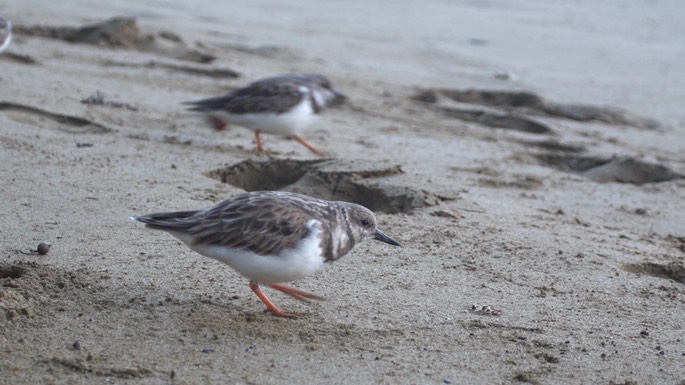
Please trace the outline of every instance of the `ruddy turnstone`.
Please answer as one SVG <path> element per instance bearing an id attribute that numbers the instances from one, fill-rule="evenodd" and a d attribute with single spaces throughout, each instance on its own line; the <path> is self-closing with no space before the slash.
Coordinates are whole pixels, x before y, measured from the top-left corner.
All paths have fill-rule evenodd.
<path id="1" fill-rule="evenodd" d="M 273 315 L 283 317 L 295 317 L 299 314 L 284 311 L 271 302 L 259 288 L 260 283 L 303 301 L 320 300 L 324 298 L 301 290 L 285 286 L 280 283 L 301 279 L 322 269 L 325 263 L 334 261 L 345 255 L 358 243 L 368 238 L 399 246 L 397 242 L 378 229 L 375 215 L 363 206 L 348 202 L 323 200 L 300 194 L 278 191 L 261 191 L 243 193 L 204 210 L 159 213 L 134 217 L 130 219 L 144 223 L 150 228 L 165 231 L 175 236 L 196 252 L 227 264 L 250 281 L 249 286 Z"/>
<path id="2" fill-rule="evenodd" d="M 294 139 L 319 156 L 323 157 L 324 153 L 315 148 L 300 136 L 300 132 L 307 127 L 324 108 L 344 101 L 344 95 L 332 89 L 330 81 L 324 76 L 317 74 L 288 74 L 259 80 L 224 96 L 182 103 L 193 106 L 189 110 L 205 112 L 209 114 L 217 129 L 223 129 L 228 122 L 254 130 L 258 152 L 264 151 L 261 133 L 281 135 Z"/>
<path id="3" fill-rule="evenodd" d="M 9 47 L 12 39 L 12 26 L 11 22 L 7 19 L 0 15 L 0 54 Z"/>

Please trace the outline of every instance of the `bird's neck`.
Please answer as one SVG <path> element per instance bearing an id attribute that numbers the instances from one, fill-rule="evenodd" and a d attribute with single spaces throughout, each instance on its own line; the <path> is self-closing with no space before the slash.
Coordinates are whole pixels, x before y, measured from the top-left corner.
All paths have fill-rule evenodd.
<path id="1" fill-rule="evenodd" d="M 352 229 L 347 216 L 347 211 L 344 207 L 339 210 L 335 210 L 335 219 L 326 224 L 330 230 L 329 232 L 322 232 L 322 237 L 321 239 L 324 256 L 327 262 L 331 262 L 340 258 L 349 252 L 355 245 L 355 239 L 353 235 Z"/>

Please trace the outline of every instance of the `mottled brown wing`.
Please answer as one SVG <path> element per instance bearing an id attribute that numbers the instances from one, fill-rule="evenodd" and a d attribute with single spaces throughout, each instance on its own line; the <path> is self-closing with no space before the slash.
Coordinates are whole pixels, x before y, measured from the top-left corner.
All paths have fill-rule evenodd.
<path id="1" fill-rule="evenodd" d="M 259 85 L 262 83 L 277 83 L 292 82 L 308 86 L 309 87 L 315 86 L 324 88 L 331 89 L 331 84 L 329 79 L 322 75 L 311 73 L 291 73 L 265 78 L 254 82 L 250 85 Z"/>
<path id="2" fill-rule="evenodd" d="M 282 249 L 293 247 L 311 232 L 306 223 L 312 218 L 306 212 L 286 201 L 275 199 L 271 195 L 259 196 L 244 194 L 216 206 L 203 213 L 198 213 L 197 218 L 202 218 L 188 229 L 187 233 L 195 237 L 194 243 L 214 245 L 248 250 L 261 255 L 277 255 Z"/>
<path id="3" fill-rule="evenodd" d="M 229 113 L 238 114 L 269 112 L 282 113 L 288 111 L 301 102 L 305 92 L 302 91 L 303 86 L 294 82 L 259 82 L 235 92 L 231 101 L 224 106 L 223 110 Z"/>
<path id="4" fill-rule="evenodd" d="M 183 103 L 193 105 L 190 110 L 199 111 L 214 111 L 221 110 L 233 114 L 242 114 L 266 112 L 283 113 L 300 103 L 304 95 L 302 89 L 302 85 L 296 82 L 288 81 L 273 82 L 261 81 L 240 89 L 228 95 L 197 101 Z"/>

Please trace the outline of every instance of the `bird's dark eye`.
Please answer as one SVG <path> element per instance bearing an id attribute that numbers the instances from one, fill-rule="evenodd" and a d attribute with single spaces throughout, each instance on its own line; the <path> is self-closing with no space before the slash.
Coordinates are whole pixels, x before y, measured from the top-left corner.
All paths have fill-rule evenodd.
<path id="1" fill-rule="evenodd" d="M 362 220 L 361 221 L 361 225 L 365 227 L 369 226 L 370 223 L 368 219 L 364 219 Z"/>

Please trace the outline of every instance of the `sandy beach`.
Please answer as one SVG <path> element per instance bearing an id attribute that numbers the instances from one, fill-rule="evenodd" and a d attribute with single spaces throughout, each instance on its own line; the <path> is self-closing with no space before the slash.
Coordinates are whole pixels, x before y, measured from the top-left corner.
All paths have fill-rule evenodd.
<path id="1" fill-rule="evenodd" d="M 227 384 L 682 384 L 685 380 L 685 111 L 685 46 L 684 7 L 677 2 L 590 2 L 572 5 L 562 1 L 404 2 L 392 7 L 364 2 L 176 2 L 162 3 L 74 1 L 65 6 L 31 0 L 0 2 L 0 13 L 14 22 L 14 39 L 0 58 L 0 215 L 0 384 Z M 267 292 L 279 306 L 308 315 L 295 320 L 272 317 L 248 287 L 248 281 L 226 266 L 191 251 L 176 239 L 128 220 L 133 214 L 205 208 L 240 192 L 269 189 L 285 190 L 363 204 L 376 212 L 381 228 L 404 246 L 398 249 L 378 242 L 365 242 L 321 273 L 292 284 L 328 300 L 310 306 L 276 292 Z M 203 115 L 185 110 L 180 102 L 220 95 L 263 77 L 292 72 L 324 73 L 350 101 L 326 111 L 304 138 L 330 155 L 320 159 L 296 142 L 276 136 L 263 136 L 272 156 L 256 153 L 253 132 L 239 127 L 217 132 Z M 46 255 L 35 251 L 41 241 L 52 244 Z"/>

